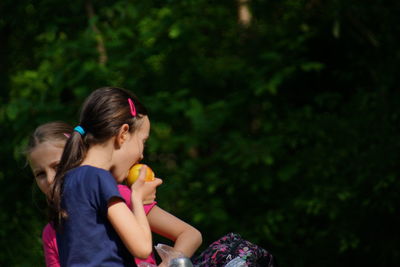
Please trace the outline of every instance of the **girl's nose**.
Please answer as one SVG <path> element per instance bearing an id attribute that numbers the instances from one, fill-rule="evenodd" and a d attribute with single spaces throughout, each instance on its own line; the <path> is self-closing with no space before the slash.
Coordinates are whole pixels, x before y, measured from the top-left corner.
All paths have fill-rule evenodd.
<path id="1" fill-rule="evenodd" d="M 46 173 L 46 180 L 49 186 L 50 185 L 51 185 L 53 181 L 55 176 L 55 172 L 54 171 L 50 171 Z"/>
<path id="2" fill-rule="evenodd" d="M 50 175 L 47 175 L 46 180 L 47 184 L 50 185 L 51 184 L 51 180 L 49 176 Z"/>

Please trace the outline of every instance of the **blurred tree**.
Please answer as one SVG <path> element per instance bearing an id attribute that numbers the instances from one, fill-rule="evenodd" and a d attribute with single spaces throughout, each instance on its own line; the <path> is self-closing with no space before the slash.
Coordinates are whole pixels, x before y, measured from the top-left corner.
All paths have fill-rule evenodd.
<path id="1" fill-rule="evenodd" d="M 394 1 L 294 0 L 275 1 L 263 0 L 245 1 L 252 19 L 247 28 L 238 23 L 238 2 L 194 0 L 178 1 L 85 1 L 27 0 L 13 1 L 5 0 L 0 3 L 0 87 L 0 121 L 1 129 L 0 208 L 0 266 L 34 266 L 43 264 L 40 239 L 41 228 L 45 223 L 43 196 L 34 190 L 32 179 L 21 152 L 30 132 L 41 123 L 53 120 L 64 120 L 75 125 L 80 105 L 92 89 L 107 85 L 126 87 L 136 93 L 149 108 L 153 128 L 145 161 L 165 180 L 158 193 L 159 205 L 197 226 L 204 234 L 204 246 L 229 231 L 237 232 L 271 251 L 282 266 L 341 266 L 365 265 L 396 266 L 400 261 L 398 195 L 399 186 L 398 169 L 400 141 L 397 136 L 400 112 L 396 80 L 400 54 L 397 42 L 399 3 Z"/>

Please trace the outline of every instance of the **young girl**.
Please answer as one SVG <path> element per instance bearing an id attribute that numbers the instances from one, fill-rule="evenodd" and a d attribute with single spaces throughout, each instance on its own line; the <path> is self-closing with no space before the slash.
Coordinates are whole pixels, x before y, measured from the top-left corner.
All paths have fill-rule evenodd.
<path id="1" fill-rule="evenodd" d="M 150 228 L 143 207 L 143 201 L 147 196 L 155 195 L 155 189 L 161 182 L 158 178 L 153 182 L 144 182 L 144 172 L 142 171 L 139 179 L 131 187 L 132 193 L 131 198 L 133 213 L 125 204 L 115 184 L 124 180 L 130 167 L 141 160 L 144 144 L 149 135 L 150 125 L 146 110 L 136 97 L 127 91 L 119 88 L 101 88 L 94 91 L 86 100 L 82 110 L 80 123 L 68 140 L 60 161 L 52 189 L 49 194 L 50 213 L 53 225 L 57 228 L 57 242 L 61 265 L 108 266 L 130 266 L 134 264 L 131 254 L 140 258 L 145 258 L 152 252 L 152 244 Z M 201 235 L 197 230 L 156 206 L 148 213 L 148 219 L 154 231 L 175 241 L 174 247 L 190 258 L 201 242 Z"/>
<path id="2" fill-rule="evenodd" d="M 47 195 L 51 184 L 52 184 L 59 161 L 66 142 L 73 130 L 71 126 L 62 122 L 50 122 L 37 127 L 31 136 L 25 152 L 26 156 L 35 178 L 35 180 L 40 190 Z M 43 230 L 42 237 L 44 251 L 46 266 L 56 267 L 60 266 L 57 247 L 55 230 L 51 224 L 47 224 Z M 128 206 L 131 207 L 131 190 L 126 186 L 122 185 L 118 185 L 118 189 Z M 152 197 L 146 201 L 150 203 L 144 206 L 146 214 L 155 206 L 156 202 L 152 202 Z M 135 259 L 136 263 L 139 263 L 143 261 L 154 264 L 156 263 L 154 257 L 150 257 L 145 260 Z"/>

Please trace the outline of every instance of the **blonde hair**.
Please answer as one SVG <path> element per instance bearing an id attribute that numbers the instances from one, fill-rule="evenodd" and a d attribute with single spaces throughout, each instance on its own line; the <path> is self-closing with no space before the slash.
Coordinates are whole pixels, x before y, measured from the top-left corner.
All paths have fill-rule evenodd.
<path id="1" fill-rule="evenodd" d="M 59 121 L 52 122 L 46 123 L 37 127 L 32 134 L 29 139 L 28 144 L 24 151 L 25 156 L 29 156 L 32 151 L 39 145 L 45 142 L 55 142 L 59 141 L 66 142 L 68 138 L 71 134 L 73 130 L 71 126 L 66 123 Z"/>

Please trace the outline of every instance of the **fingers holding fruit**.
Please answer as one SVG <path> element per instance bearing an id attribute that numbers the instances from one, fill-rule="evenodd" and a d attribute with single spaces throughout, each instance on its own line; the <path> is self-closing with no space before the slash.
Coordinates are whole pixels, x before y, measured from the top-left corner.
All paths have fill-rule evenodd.
<path id="1" fill-rule="evenodd" d="M 132 188 L 132 193 L 142 197 L 141 198 L 144 204 L 148 204 L 154 202 L 156 197 L 156 190 L 159 185 L 162 184 L 162 180 L 158 178 L 154 178 L 154 180 L 150 182 L 146 182 L 145 183 L 144 178 L 139 177 L 138 179 L 131 188 Z"/>

